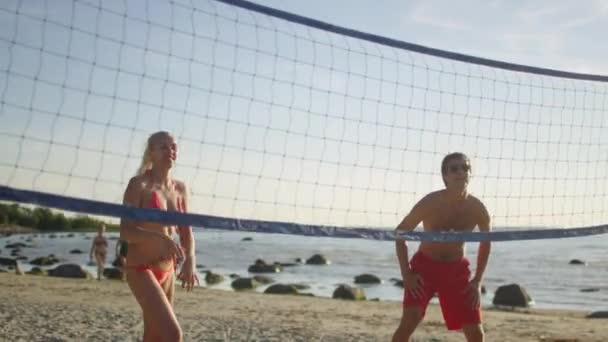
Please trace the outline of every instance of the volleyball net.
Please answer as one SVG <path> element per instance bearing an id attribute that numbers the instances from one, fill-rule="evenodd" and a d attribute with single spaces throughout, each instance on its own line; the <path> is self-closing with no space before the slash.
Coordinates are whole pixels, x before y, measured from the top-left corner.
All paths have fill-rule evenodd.
<path id="1" fill-rule="evenodd" d="M 295 234 L 393 239 L 392 230 L 423 195 L 443 187 L 440 165 L 445 154 L 460 150 L 472 159 L 471 191 L 487 205 L 496 231 L 492 233 L 407 233 L 406 238 L 429 240 L 510 240 L 580 236 L 607 232 L 608 212 L 608 78 L 500 62 L 421 46 L 344 28 L 240 0 L 112 2 L 77 0 L 50 3 L 11 0 L 0 3 L 0 143 L 4 150 L 0 162 L 0 199 L 92 214 L 227 229 Z M 120 206 L 124 189 L 140 164 L 148 135 L 161 129 L 173 133 L 180 148 L 174 176 L 189 185 L 190 215 Z"/>

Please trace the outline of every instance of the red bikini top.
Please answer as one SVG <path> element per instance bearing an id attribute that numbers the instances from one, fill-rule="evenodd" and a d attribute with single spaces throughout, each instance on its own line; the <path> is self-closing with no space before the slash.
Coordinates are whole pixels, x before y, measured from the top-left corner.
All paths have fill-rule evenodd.
<path id="1" fill-rule="evenodd" d="M 166 208 L 163 208 L 162 203 L 158 194 L 157 191 L 153 191 L 152 194 L 151 202 L 149 206 L 151 208 L 157 209 L 166 210 Z M 177 199 L 177 210 L 180 212 L 185 212 L 185 208 L 182 197 L 178 196 Z M 175 186 L 175 182 L 171 182 L 173 183 L 174 191 L 176 191 L 177 193 Z"/>
<path id="2" fill-rule="evenodd" d="M 160 209 L 163 210 L 162 201 L 161 203 L 160 197 L 157 192 L 158 191 L 153 191 L 150 206 L 150 208 Z M 177 207 L 178 211 L 183 213 L 185 212 L 185 208 L 182 197 L 178 196 L 177 199 Z M 181 230 L 188 227 L 190 226 L 179 226 L 178 228 Z"/>
<path id="3" fill-rule="evenodd" d="M 160 197 L 156 191 L 153 191 L 151 200 L 149 208 L 160 209 L 164 209 L 161 202 Z M 179 212 L 185 212 L 185 209 L 183 203 L 182 197 L 177 196 L 177 208 Z"/>

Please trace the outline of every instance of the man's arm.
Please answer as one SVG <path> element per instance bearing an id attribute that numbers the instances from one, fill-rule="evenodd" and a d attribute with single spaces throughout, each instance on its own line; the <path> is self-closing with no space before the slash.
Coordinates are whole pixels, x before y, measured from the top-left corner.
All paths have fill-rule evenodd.
<path id="1" fill-rule="evenodd" d="M 481 283 L 483 279 L 483 275 L 485 271 L 488 262 L 491 249 L 491 241 L 483 241 L 479 243 L 476 268 L 475 274 L 472 280 Z M 491 232 L 491 220 L 487 210 L 484 205 L 480 202 L 481 209 L 480 210 L 480 218 L 478 226 L 480 232 Z"/>
<path id="2" fill-rule="evenodd" d="M 396 234 L 400 231 L 413 231 L 423 219 L 427 200 L 424 198 L 416 204 L 411 211 L 396 228 Z M 405 275 L 411 272 L 409 261 L 407 242 L 401 238 L 396 238 L 396 252 L 400 267 L 401 275 L 404 280 Z"/>

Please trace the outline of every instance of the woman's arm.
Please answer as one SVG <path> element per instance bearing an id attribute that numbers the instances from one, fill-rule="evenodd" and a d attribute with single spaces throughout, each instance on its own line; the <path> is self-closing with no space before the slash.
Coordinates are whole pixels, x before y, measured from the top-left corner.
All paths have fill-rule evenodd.
<path id="1" fill-rule="evenodd" d="M 191 226 L 178 226 L 178 234 L 180 239 L 180 243 L 184 251 L 185 259 L 180 271 L 178 277 L 182 282 L 182 287 L 186 287 L 188 291 L 192 290 L 194 284 L 199 282 L 195 269 L 195 243 Z M 188 212 L 188 195 L 186 187 L 183 183 L 179 182 L 179 192 L 181 193 L 182 203 L 182 212 Z"/>
<path id="2" fill-rule="evenodd" d="M 195 255 L 195 244 L 192 230 L 191 226 L 178 226 L 178 233 L 181 245 L 184 250 L 184 255 L 186 258 L 191 257 L 194 259 Z M 188 212 L 188 193 L 185 184 L 179 182 L 179 190 L 182 201 L 182 212 Z"/>
<path id="3" fill-rule="evenodd" d="M 92 261 L 93 257 L 93 256 L 95 252 L 96 246 L 96 241 L 97 237 L 93 238 L 92 244 L 90 250 L 90 258 Z"/>

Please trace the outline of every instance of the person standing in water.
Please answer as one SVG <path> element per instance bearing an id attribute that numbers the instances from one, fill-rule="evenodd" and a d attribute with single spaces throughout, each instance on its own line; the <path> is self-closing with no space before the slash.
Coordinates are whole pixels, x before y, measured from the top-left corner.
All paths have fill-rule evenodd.
<path id="1" fill-rule="evenodd" d="M 94 255 L 97 268 L 97 279 L 101 281 L 101 277 L 103 274 L 106 260 L 108 245 L 108 241 L 104 234 L 106 228 L 104 224 L 101 224 L 98 229 L 98 235 L 93 239 L 92 244 L 90 251 L 90 261 L 92 261 Z"/>

